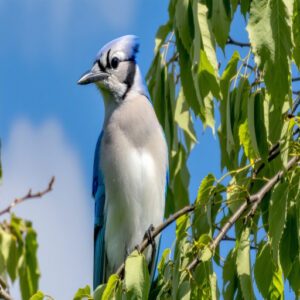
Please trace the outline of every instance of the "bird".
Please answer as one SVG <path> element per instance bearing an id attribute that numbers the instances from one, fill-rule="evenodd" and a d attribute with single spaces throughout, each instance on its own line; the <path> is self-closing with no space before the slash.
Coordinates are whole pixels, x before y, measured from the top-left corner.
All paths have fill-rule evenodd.
<path id="1" fill-rule="evenodd" d="M 101 284 L 105 283 L 110 275 L 116 272 L 118 268 L 152 228 L 160 224 L 164 217 L 166 188 L 168 179 L 168 149 L 163 130 L 157 118 L 146 86 L 136 59 L 139 48 L 139 40 L 137 36 L 131 35 L 126 35 L 113 40 L 102 47 L 98 53 L 91 69 L 82 75 L 77 84 L 82 85 L 94 83 L 102 95 L 105 111 L 102 131 L 97 141 L 94 158 L 92 194 L 95 200 L 94 245 L 94 274 L 93 283 L 94 289 Z M 149 247 L 144 253 L 152 276 L 157 255 L 157 247 Z M 152 240 L 158 244 L 159 236 Z"/>

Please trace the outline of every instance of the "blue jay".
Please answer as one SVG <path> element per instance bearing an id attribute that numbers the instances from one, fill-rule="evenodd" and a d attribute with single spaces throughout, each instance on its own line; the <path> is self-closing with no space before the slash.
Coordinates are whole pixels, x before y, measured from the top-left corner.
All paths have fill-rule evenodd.
<path id="1" fill-rule="evenodd" d="M 135 61 L 139 46 L 137 36 L 127 35 L 114 40 L 105 45 L 98 53 L 92 69 L 83 75 L 77 83 L 82 84 L 95 83 L 102 94 L 105 107 L 105 114 L 103 128 L 96 146 L 94 162 L 93 185 L 93 195 L 95 199 L 94 263 L 94 288 L 107 280 L 110 274 L 114 273 L 123 262 L 128 254 L 140 243 L 152 223 L 155 227 L 163 221 L 165 202 L 165 190 L 167 178 L 168 162 L 167 147 L 163 131 L 159 123 L 152 106 L 139 68 Z M 145 256 L 153 271 L 153 257 L 155 257 L 155 247 L 145 250 Z"/>

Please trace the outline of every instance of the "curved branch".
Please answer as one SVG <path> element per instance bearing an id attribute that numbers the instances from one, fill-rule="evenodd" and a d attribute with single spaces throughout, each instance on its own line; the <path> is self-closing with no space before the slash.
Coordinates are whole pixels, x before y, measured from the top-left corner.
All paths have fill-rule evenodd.
<path id="1" fill-rule="evenodd" d="M 1 216 L 7 213 L 11 213 L 9 212 L 17 205 L 27 200 L 36 198 L 40 198 L 44 196 L 44 195 L 48 193 L 52 190 L 55 179 L 54 175 L 50 180 L 46 189 L 40 192 L 32 193 L 31 188 L 26 195 L 20 198 L 16 198 L 9 206 L 4 209 L 0 211 L 0 216 Z"/>
<path id="2" fill-rule="evenodd" d="M 12 296 L 11 296 L 7 290 L 6 282 L 0 277 L 0 299 L 9 300 L 13 300 Z"/>
<path id="3" fill-rule="evenodd" d="M 267 182 L 259 191 L 248 198 L 238 209 L 222 227 L 217 235 L 210 244 L 210 248 L 213 252 L 232 226 L 243 214 L 249 207 L 253 204 L 252 210 L 256 210 L 258 206 L 261 202 L 264 197 L 275 185 L 284 175 L 285 171 L 290 169 L 299 162 L 299 156 L 295 156 L 289 161 L 285 170 L 280 171 Z M 201 261 L 200 257 L 198 256 L 188 265 L 187 270 L 189 272 L 197 266 Z"/>
<path id="4" fill-rule="evenodd" d="M 226 43 L 229 44 L 241 47 L 251 47 L 251 44 L 250 43 L 242 42 L 237 41 L 233 39 L 229 36 L 229 37 Z"/>
<path id="5" fill-rule="evenodd" d="M 155 238 L 157 236 L 167 227 L 177 219 L 181 216 L 186 214 L 195 210 L 195 206 L 194 205 L 190 205 L 183 208 L 169 217 L 167 220 L 155 228 L 154 229 L 151 233 L 151 238 Z M 145 237 L 142 241 L 137 247 L 139 251 L 139 252 L 143 252 L 151 243 L 151 241 L 149 237 Z M 124 272 L 125 267 L 125 263 L 123 263 L 119 268 L 116 273 L 118 276 L 122 276 Z"/>

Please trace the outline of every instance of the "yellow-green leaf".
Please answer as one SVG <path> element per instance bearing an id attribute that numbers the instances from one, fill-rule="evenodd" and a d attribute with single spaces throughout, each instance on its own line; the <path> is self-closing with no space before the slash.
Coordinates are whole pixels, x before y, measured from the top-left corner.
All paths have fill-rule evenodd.
<path id="1" fill-rule="evenodd" d="M 287 209 L 288 182 L 280 183 L 274 188 L 270 202 L 269 213 L 269 233 L 274 261 L 276 264 L 279 263 L 279 244 L 282 237 L 285 221 L 286 223 Z"/>
<path id="2" fill-rule="evenodd" d="M 197 143 L 197 139 L 193 125 L 191 116 L 188 105 L 186 104 L 184 96 L 183 91 L 184 90 L 180 89 L 178 97 L 176 103 L 174 118 L 175 122 L 177 123 L 179 127 L 183 129 L 193 143 Z"/>
<path id="3" fill-rule="evenodd" d="M 242 232 L 238 246 L 237 253 L 236 263 L 237 267 L 237 272 L 241 287 L 242 292 L 243 294 L 243 298 L 247 300 L 249 299 L 250 300 L 254 299 L 251 274 L 250 251 L 250 239 L 249 241 L 250 233 L 250 228 L 246 227 Z"/>
<path id="4" fill-rule="evenodd" d="M 136 250 L 126 259 L 125 266 L 125 286 L 127 295 L 132 299 L 148 299 L 148 296 L 150 288 L 150 281 L 147 263 L 143 254 L 139 254 Z"/>

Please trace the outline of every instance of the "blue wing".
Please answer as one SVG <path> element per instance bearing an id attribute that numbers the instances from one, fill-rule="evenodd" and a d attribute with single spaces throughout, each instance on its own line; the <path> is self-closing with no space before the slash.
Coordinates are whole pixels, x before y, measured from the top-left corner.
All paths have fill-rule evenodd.
<path id="1" fill-rule="evenodd" d="M 97 142 L 94 159 L 93 178 L 93 186 L 92 188 L 93 196 L 95 199 L 95 212 L 94 235 L 94 275 L 93 282 L 94 290 L 99 285 L 104 282 L 105 256 L 105 244 L 104 246 L 105 228 L 104 210 L 105 200 L 105 188 L 104 184 L 103 175 L 100 169 L 100 148 L 103 132 L 101 132 Z"/>

